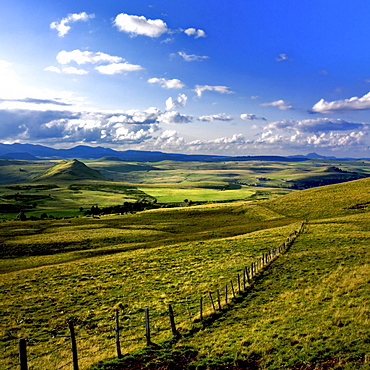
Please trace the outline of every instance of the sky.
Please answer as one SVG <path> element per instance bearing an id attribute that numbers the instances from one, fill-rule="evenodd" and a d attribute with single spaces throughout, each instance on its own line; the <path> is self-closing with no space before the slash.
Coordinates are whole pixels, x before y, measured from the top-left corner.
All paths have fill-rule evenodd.
<path id="1" fill-rule="evenodd" d="M 308 1 L 286 0 L 184 0 L 135 1 L 123 0 L 37 0 L 0 1 L 0 142 L 40 144 L 57 148 L 69 148 L 78 145 L 101 146 L 119 150 L 148 150 L 172 153 L 232 155 L 291 155 L 312 153 L 341 157 L 370 158 L 370 2 L 366 0 L 312 0 Z"/>

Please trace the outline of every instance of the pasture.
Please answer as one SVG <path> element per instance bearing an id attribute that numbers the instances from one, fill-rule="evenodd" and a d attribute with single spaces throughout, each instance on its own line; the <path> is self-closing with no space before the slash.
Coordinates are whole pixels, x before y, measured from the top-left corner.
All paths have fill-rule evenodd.
<path id="1" fill-rule="evenodd" d="M 36 221 L 9 221 L 16 213 L 4 212 L 0 232 L 1 299 L 0 303 L 1 353 L 0 367 L 9 370 L 17 367 L 17 340 L 22 337 L 27 338 L 30 369 L 71 369 L 71 359 L 68 321 L 75 322 L 81 369 L 121 370 L 119 363 L 126 360 L 105 360 L 115 357 L 114 313 L 118 309 L 121 320 L 122 352 L 133 355 L 142 368 L 159 368 L 175 351 L 182 359 L 190 348 L 192 356 L 188 369 L 236 369 L 250 366 L 263 369 L 354 369 L 367 368 L 370 354 L 369 327 L 370 279 L 369 230 L 370 178 L 300 191 L 289 189 L 289 176 L 302 178 L 306 173 L 326 176 L 332 170 L 308 163 L 231 164 L 189 163 L 186 168 L 175 162 L 161 162 L 142 168 L 127 167 L 127 173 L 116 171 L 116 178 L 128 182 L 98 181 L 31 182 L 3 185 L 0 190 L 3 205 L 27 207 L 27 215 L 49 214 L 74 217 L 69 219 L 44 219 Z M 222 289 L 255 258 L 277 246 L 307 218 L 307 226 L 288 251 L 262 272 L 250 288 L 215 316 L 208 299 L 204 313 L 212 319 L 200 323 L 199 318 L 199 298 Z M 159 204 L 158 208 L 140 212 L 86 217 L 82 211 L 96 204 L 100 206 L 121 204 L 126 201 L 136 202 L 144 199 Z M 144 307 L 150 307 L 153 340 L 158 347 L 142 352 L 145 346 Z M 172 338 L 167 313 L 168 303 L 173 304 L 176 322 L 182 337 L 174 342 Z M 345 163 L 348 170 L 356 167 L 359 172 L 367 173 L 367 163 Z M 107 178 L 121 162 L 102 172 Z M 177 203 L 177 208 L 163 208 L 169 203 Z M 102 162 L 90 161 L 97 170 Z M 258 181 L 257 187 L 248 181 Z M 189 201 L 201 203 L 190 206 Z"/>
<path id="2" fill-rule="evenodd" d="M 6 369 L 16 364 L 16 338 L 29 337 L 30 363 L 34 369 L 47 365 L 50 369 L 67 369 L 70 363 L 70 353 L 68 347 L 67 321 L 72 318 L 79 326 L 78 335 L 85 338 L 84 344 L 80 343 L 82 369 L 100 360 L 114 355 L 114 343 L 112 335 L 112 317 L 114 307 L 122 307 L 123 323 L 125 328 L 124 351 L 131 351 L 143 346 L 142 311 L 143 307 L 150 307 L 154 318 L 160 319 L 154 330 L 156 340 L 161 341 L 171 337 L 167 329 L 166 308 L 171 301 L 176 305 L 178 325 L 188 329 L 189 323 L 185 304 L 186 298 L 194 314 L 199 299 L 199 295 L 222 285 L 257 256 L 282 242 L 299 224 L 299 220 L 282 217 L 272 212 L 261 210 L 245 210 L 241 204 L 227 204 L 146 211 L 139 214 L 124 216 L 106 216 L 99 219 L 80 218 L 67 221 L 9 222 L 1 233 L 5 254 L 1 260 L 2 280 L 1 322 L 5 362 L 1 365 Z M 28 254 L 14 258 L 19 251 Z"/>

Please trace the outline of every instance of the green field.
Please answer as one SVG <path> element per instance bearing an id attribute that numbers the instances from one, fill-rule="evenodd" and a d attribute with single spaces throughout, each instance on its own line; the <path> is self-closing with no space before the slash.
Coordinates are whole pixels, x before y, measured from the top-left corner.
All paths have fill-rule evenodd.
<path id="1" fill-rule="evenodd" d="M 198 180 L 172 183 L 162 173 L 162 181 L 141 184 L 93 181 L 34 182 L 4 185 L 1 189 L 3 204 L 28 206 L 30 213 L 48 212 L 80 216 L 68 219 L 53 219 L 2 222 L 0 230 L 0 248 L 1 298 L 0 302 L 1 352 L 0 368 L 6 370 L 18 367 L 17 340 L 27 337 L 29 369 L 68 369 L 72 368 L 68 320 L 75 322 L 80 369 L 120 370 L 125 368 L 162 369 L 331 369 L 368 369 L 370 359 L 370 339 L 368 331 L 370 316 L 370 231 L 370 178 L 299 191 L 281 188 L 255 187 L 222 181 L 199 174 Z M 260 273 L 252 285 L 231 302 L 231 280 L 237 288 L 236 277 L 256 258 L 282 243 L 305 219 L 308 223 L 288 251 Z M 92 204 L 107 205 L 155 198 L 158 204 L 178 203 L 176 208 L 159 207 L 141 212 L 85 217 L 79 207 L 88 208 Z M 114 313 L 117 308 L 120 315 L 122 353 L 129 355 L 120 360 L 115 359 Z M 153 347 L 145 348 L 144 307 L 150 308 Z M 173 341 L 167 313 L 168 303 L 173 304 L 176 323 L 182 337 Z M 222 310 L 214 314 L 209 295 L 216 297 L 217 290 L 221 292 Z M 199 298 L 204 297 L 204 323 L 199 320 Z M 181 170 L 175 163 L 162 163 L 169 169 L 161 171 Z M 226 284 L 229 288 L 229 304 L 224 306 Z M 193 171 L 204 164 L 189 164 Z M 201 204 L 189 206 L 190 200 Z M 103 360 L 106 364 L 94 365 Z"/>

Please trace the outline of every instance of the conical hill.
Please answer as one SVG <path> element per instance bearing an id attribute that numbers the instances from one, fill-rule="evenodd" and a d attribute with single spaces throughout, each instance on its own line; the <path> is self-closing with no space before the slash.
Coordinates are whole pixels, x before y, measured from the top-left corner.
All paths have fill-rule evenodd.
<path id="1" fill-rule="evenodd" d="M 100 173 L 100 172 L 89 167 L 84 164 L 76 159 L 68 161 L 62 161 L 58 163 L 54 166 L 46 171 L 40 176 L 35 180 L 40 181 L 48 180 L 70 181 L 87 180 L 91 180 L 110 181 Z"/>

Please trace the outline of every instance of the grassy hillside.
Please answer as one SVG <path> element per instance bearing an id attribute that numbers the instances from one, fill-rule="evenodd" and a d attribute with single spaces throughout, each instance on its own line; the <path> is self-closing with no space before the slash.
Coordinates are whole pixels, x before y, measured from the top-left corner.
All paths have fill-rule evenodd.
<path id="1" fill-rule="evenodd" d="M 242 368 L 281 369 L 349 369 L 366 368 L 370 351 L 370 341 L 368 336 L 370 292 L 370 242 L 369 179 L 347 183 L 300 191 L 266 201 L 228 203 L 145 211 L 136 214 L 95 218 L 80 217 L 68 220 L 50 220 L 3 223 L 0 232 L 2 248 L 0 289 L 2 297 L 0 303 L 1 351 L 4 355 L 0 367 L 8 370 L 17 366 L 17 338 L 28 337 L 30 368 L 70 369 L 71 359 L 67 322 L 72 318 L 76 327 L 81 369 L 87 369 L 100 360 L 115 357 L 113 309 L 118 308 L 121 316 L 122 351 L 128 354 L 145 346 L 143 307 L 151 307 L 153 341 L 160 347 L 139 357 L 139 363 L 149 369 L 160 368 L 167 362 L 177 370 L 180 363 L 187 369 L 238 369 Z M 245 294 L 203 325 L 197 320 L 200 294 L 207 298 L 208 291 L 221 290 L 256 257 L 280 244 L 306 217 L 309 221 L 304 234 L 299 236 L 288 252 L 274 262 Z M 168 302 L 174 304 L 177 324 L 183 336 L 180 340 L 169 342 L 171 338 L 166 310 Z M 115 360 L 115 365 L 100 365 L 100 369 L 120 370 L 126 367 Z M 81 184 L 82 188 L 70 191 L 94 191 Z M 212 310 L 208 301 L 205 313 L 210 314 Z"/>
<path id="2" fill-rule="evenodd" d="M 316 219 L 336 216 L 357 214 L 368 211 L 368 207 L 370 204 L 370 178 L 350 182 L 309 189 L 295 193 L 266 202 L 262 205 L 283 215 L 293 217 L 301 217 L 309 219 Z"/>

